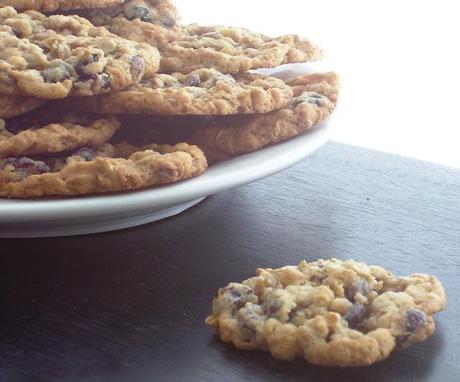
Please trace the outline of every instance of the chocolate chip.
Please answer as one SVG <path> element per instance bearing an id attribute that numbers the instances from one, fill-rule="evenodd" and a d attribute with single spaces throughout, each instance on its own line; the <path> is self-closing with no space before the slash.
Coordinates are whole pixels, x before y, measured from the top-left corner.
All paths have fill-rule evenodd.
<path id="1" fill-rule="evenodd" d="M 86 161 L 90 161 L 94 159 L 95 155 L 95 152 L 90 148 L 85 147 L 81 148 L 76 152 L 72 155 L 77 156 L 79 156 Z"/>
<path id="2" fill-rule="evenodd" d="M 186 86 L 195 87 L 199 87 L 201 84 L 201 80 L 199 74 L 195 73 L 194 73 L 186 80 L 185 84 Z"/>
<path id="3" fill-rule="evenodd" d="M 355 329 L 359 327 L 366 316 L 367 310 L 366 306 L 361 304 L 353 304 L 349 309 L 344 318 L 348 323 L 349 327 Z"/>
<path id="4" fill-rule="evenodd" d="M 366 297 L 368 295 L 369 291 L 369 285 L 367 281 L 362 279 L 359 279 L 359 280 L 347 288 L 345 288 L 345 295 L 348 300 L 354 302 L 355 300 L 355 295 L 358 293 Z"/>
<path id="5" fill-rule="evenodd" d="M 145 63 L 142 57 L 138 56 L 134 56 L 131 61 L 131 64 L 130 71 L 134 81 L 138 81 L 143 77 L 145 70 Z"/>
<path id="6" fill-rule="evenodd" d="M 427 324 L 427 318 L 425 312 L 415 308 L 411 308 L 407 310 L 406 315 L 406 325 L 405 323 L 406 330 L 412 333 L 416 332 L 419 328 L 425 327 Z"/>

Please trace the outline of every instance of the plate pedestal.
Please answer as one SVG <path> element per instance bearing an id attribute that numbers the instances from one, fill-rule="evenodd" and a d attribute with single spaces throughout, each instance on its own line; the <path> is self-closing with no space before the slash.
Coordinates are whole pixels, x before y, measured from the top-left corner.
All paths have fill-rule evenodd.
<path id="1" fill-rule="evenodd" d="M 10 224 L 0 223 L 0 238 L 23 238 L 56 237 L 72 236 L 83 235 L 106 232 L 134 227 L 168 218 L 179 214 L 194 206 L 204 200 L 205 196 L 181 204 L 170 206 L 153 208 L 149 210 L 142 210 L 116 215 L 98 216 L 88 217 L 77 219 L 65 219 L 41 221 L 38 225 L 36 221 L 30 223 L 24 222 Z"/>

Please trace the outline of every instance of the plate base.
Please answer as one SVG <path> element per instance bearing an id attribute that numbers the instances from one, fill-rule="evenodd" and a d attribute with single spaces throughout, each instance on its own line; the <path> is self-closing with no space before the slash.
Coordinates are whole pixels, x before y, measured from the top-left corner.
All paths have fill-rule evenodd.
<path id="1" fill-rule="evenodd" d="M 0 224 L 0 238 L 33 238 L 58 237 L 84 235 L 111 231 L 135 227 L 165 219 L 179 214 L 194 206 L 204 200 L 205 196 L 197 199 L 173 206 L 157 208 L 124 214 L 118 216 L 110 215 L 106 217 L 89 217 L 78 219 L 73 219 L 45 221 L 39 222 L 35 221 L 30 224 L 24 222 L 13 224 Z"/>

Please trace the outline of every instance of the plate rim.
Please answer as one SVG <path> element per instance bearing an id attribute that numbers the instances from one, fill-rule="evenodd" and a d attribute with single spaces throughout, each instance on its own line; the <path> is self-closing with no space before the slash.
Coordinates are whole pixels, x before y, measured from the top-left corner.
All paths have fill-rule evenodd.
<path id="1" fill-rule="evenodd" d="M 291 139 L 262 149 L 256 152 L 236 157 L 211 167 L 201 176 L 171 185 L 154 188 L 123 193 L 98 195 L 83 197 L 72 197 L 56 200 L 51 199 L 43 200 L 0 199 L 0 223 L 19 222 L 25 219 L 29 221 L 34 220 L 72 218 L 88 218 L 92 216 L 102 216 L 182 203 L 194 199 L 207 196 L 259 180 L 290 167 L 301 161 L 329 141 L 332 134 L 332 123 L 328 121 L 310 130 Z M 260 157 L 266 157 L 262 167 Z"/>

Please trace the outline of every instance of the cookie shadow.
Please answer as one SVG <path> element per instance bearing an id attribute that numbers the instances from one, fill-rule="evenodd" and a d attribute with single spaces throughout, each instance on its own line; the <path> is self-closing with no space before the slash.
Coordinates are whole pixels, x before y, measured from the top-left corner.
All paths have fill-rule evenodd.
<path id="1" fill-rule="evenodd" d="M 388 359 L 366 367 L 341 368 L 337 367 L 323 367 L 312 365 L 300 359 L 291 362 L 275 360 L 269 353 L 256 351 L 242 351 L 229 344 L 224 343 L 216 336 L 209 340 L 208 345 L 213 351 L 219 353 L 223 362 L 228 363 L 231 372 L 240 378 L 244 377 L 248 379 L 257 374 L 258 380 L 271 381 L 285 380 L 292 381 L 306 381 L 325 382 L 338 380 L 353 381 L 371 381 L 375 382 L 394 381 L 421 381 L 429 379 L 444 345 L 444 338 L 441 325 L 439 325 L 435 335 L 425 342 L 404 350 L 392 353 Z"/>

